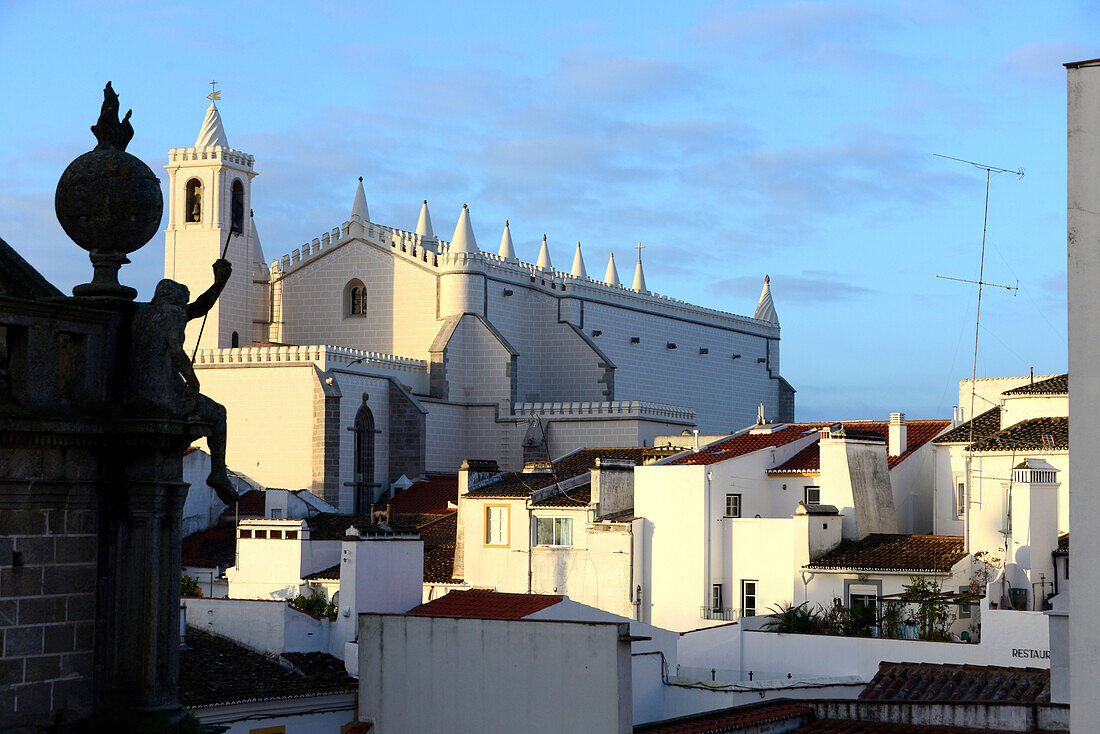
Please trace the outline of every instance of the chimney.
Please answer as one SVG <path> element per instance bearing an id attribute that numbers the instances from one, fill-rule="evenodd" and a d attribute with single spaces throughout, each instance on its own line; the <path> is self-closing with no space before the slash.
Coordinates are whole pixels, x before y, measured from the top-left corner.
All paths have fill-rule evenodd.
<path id="1" fill-rule="evenodd" d="M 501 474 L 496 460 L 465 459 L 460 467 L 458 477 L 458 493 L 460 497 L 469 491 L 496 478 Z"/>
<path id="2" fill-rule="evenodd" d="M 893 457 L 899 456 L 905 453 L 907 449 L 907 430 L 905 413 L 890 413 L 890 418 L 888 436 L 888 456 Z"/>

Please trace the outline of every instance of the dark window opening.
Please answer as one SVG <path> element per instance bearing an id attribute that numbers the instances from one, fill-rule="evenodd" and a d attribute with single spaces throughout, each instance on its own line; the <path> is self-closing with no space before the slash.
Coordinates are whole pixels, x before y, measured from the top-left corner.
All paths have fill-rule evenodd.
<path id="1" fill-rule="evenodd" d="M 239 178 L 233 182 L 231 201 L 231 231 L 236 234 L 243 234 L 244 200 L 244 188 Z"/>
<path id="2" fill-rule="evenodd" d="M 239 348 L 239 336 L 238 332 L 234 331 L 231 336 L 231 348 Z"/>
<path id="3" fill-rule="evenodd" d="M 200 222 L 202 215 L 202 183 L 197 179 L 190 179 L 185 186 L 186 199 L 185 206 L 185 221 L 191 223 Z"/>
<path id="4" fill-rule="evenodd" d="M 375 423 L 372 412 L 364 404 L 359 410 L 356 416 L 354 426 L 355 443 L 354 450 L 355 493 L 354 502 L 355 512 L 365 512 L 373 501 L 374 475 L 374 455 Z"/>

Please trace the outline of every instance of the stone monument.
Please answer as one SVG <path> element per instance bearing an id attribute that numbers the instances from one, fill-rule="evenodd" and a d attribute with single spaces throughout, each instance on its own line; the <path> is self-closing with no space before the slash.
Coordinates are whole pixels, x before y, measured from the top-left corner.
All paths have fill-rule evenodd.
<path id="1" fill-rule="evenodd" d="M 186 286 L 162 280 L 151 303 L 135 303 L 136 289 L 118 283 L 119 268 L 158 230 L 163 206 L 158 179 L 145 164 L 124 150 L 133 135 L 129 112 L 118 120 L 118 98 L 108 82 L 95 134 L 98 146 L 73 161 L 60 178 L 55 199 L 56 214 L 67 234 L 90 254 L 94 272 L 91 282 L 73 288 L 74 297 L 64 297 L 0 239 L 0 632 L 4 641 L 0 662 L 0 730 L 27 730 L 91 722 L 95 729 L 109 715 L 111 731 L 177 729 L 184 717 L 177 696 L 179 638 L 180 516 L 188 485 L 182 481 L 182 452 L 197 438 L 207 435 L 215 462 L 208 482 L 227 503 L 236 499 L 224 468 L 225 412 L 202 394 L 182 344 L 184 324 L 210 310 L 231 275 L 228 261 L 214 262 L 214 284 L 190 304 Z"/>

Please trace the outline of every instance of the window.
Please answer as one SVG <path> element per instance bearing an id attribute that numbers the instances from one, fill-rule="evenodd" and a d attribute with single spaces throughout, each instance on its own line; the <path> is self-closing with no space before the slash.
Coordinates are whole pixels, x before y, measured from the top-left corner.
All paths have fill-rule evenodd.
<path id="1" fill-rule="evenodd" d="M 251 729 L 248 734 L 286 734 L 286 730 L 285 726 L 276 726 L 272 727 L 268 727 Z"/>
<path id="2" fill-rule="evenodd" d="M 815 505 L 820 504 L 820 486 L 808 486 L 810 485 L 804 487 L 804 505 Z"/>
<path id="3" fill-rule="evenodd" d="M 955 514 L 956 518 L 963 518 L 965 514 L 966 504 L 966 487 L 965 480 L 959 477 L 956 481 L 955 496 Z"/>
<path id="4" fill-rule="evenodd" d="M 274 519 L 282 518 L 282 509 L 276 508 L 271 509 L 271 517 Z"/>
<path id="5" fill-rule="evenodd" d="M 270 530 L 270 539 L 282 539 L 282 530 Z"/>
<path id="6" fill-rule="evenodd" d="M 848 593 L 848 606 L 852 609 L 860 608 L 869 609 L 877 616 L 877 612 L 879 593 L 878 585 L 850 584 L 847 589 Z"/>
<path id="7" fill-rule="evenodd" d="M 237 331 L 233 331 L 231 335 L 231 348 L 239 348 L 239 335 Z"/>
<path id="8" fill-rule="evenodd" d="M 536 544 L 544 545 L 572 546 L 572 518 L 546 518 L 538 517 L 536 521 Z"/>
<path id="9" fill-rule="evenodd" d="M 285 532 L 285 539 L 294 540 L 298 539 L 298 530 L 289 530 Z"/>
<path id="10" fill-rule="evenodd" d="M 711 609 L 715 611 L 720 611 L 723 607 L 723 586 L 720 584 L 712 584 L 711 601 Z"/>
<path id="11" fill-rule="evenodd" d="M 354 500 L 355 512 L 361 513 L 368 511 L 373 501 L 375 463 L 374 457 L 375 425 L 373 415 L 368 406 L 363 404 L 356 415 L 354 426 L 354 450 L 355 494 Z"/>
<path id="12" fill-rule="evenodd" d="M 966 619 L 971 618 L 971 606 L 970 602 L 960 602 L 958 616 L 961 619 Z M 960 594 L 969 594 L 971 591 L 969 586 L 965 585 L 958 588 Z"/>
<path id="13" fill-rule="evenodd" d="M 186 203 L 185 201 L 185 222 L 194 223 L 201 221 L 202 207 L 202 183 L 197 179 L 190 179 L 185 186 Z"/>
<path id="14" fill-rule="evenodd" d="M 259 539 L 267 539 L 267 530 L 256 530 L 254 533 L 254 538 Z"/>
<path id="15" fill-rule="evenodd" d="M 748 617 L 756 616 L 757 610 L 757 591 L 758 581 L 754 580 L 741 580 L 741 617 Z"/>
<path id="16" fill-rule="evenodd" d="M 252 539 L 252 531 L 243 529 L 239 533 L 239 537 L 243 539 Z"/>
<path id="17" fill-rule="evenodd" d="M 352 316 L 367 316 L 367 290 L 360 280 L 356 279 L 348 283 L 345 289 L 345 314 Z"/>
<path id="18" fill-rule="evenodd" d="M 243 219 L 244 215 L 244 188 L 240 179 L 236 179 L 232 185 L 231 202 L 231 232 L 241 235 L 244 231 Z"/>
<path id="19" fill-rule="evenodd" d="M 486 507 L 485 540 L 485 546 L 509 546 L 509 507 L 505 505 L 490 505 Z"/>
<path id="20" fill-rule="evenodd" d="M 741 494 L 726 494 L 726 500 L 725 517 L 736 518 L 741 517 Z"/>

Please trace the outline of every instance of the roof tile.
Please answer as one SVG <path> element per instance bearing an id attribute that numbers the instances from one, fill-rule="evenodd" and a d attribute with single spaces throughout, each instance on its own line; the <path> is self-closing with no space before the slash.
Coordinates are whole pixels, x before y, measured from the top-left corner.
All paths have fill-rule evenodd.
<path id="1" fill-rule="evenodd" d="M 803 705 L 782 702 L 748 707 L 742 706 L 697 714 L 636 726 L 633 732 L 648 734 L 717 734 L 723 732 L 728 732 L 801 718 L 803 723 L 813 716 L 813 709 Z M 785 728 L 775 731 L 789 731 Z"/>
<path id="2" fill-rule="evenodd" d="M 235 527 L 232 522 L 223 522 L 209 529 L 195 533 L 183 538 L 181 562 L 183 566 L 203 568 L 224 568 L 234 564 L 236 550 Z"/>
<path id="3" fill-rule="evenodd" d="M 456 476 L 429 474 L 403 491 L 397 493 L 391 501 L 395 513 L 442 514 L 450 512 L 448 503 L 458 503 L 458 481 Z"/>
<path id="4" fill-rule="evenodd" d="M 604 447 L 579 449 L 561 458 L 554 462 L 554 473 L 543 473 L 539 472 L 525 473 L 510 472 L 503 474 L 498 481 L 467 493 L 467 498 L 493 498 L 498 497 L 521 498 L 526 497 L 534 490 L 550 486 L 558 482 L 584 474 L 594 469 L 597 459 L 621 459 L 632 460 L 639 465 L 656 450 L 651 447 Z"/>
<path id="5" fill-rule="evenodd" d="M 844 540 L 834 549 L 806 565 L 809 569 L 825 569 L 875 571 L 949 572 L 954 564 L 966 556 L 962 537 L 948 536 L 892 534 L 872 534 L 860 540 Z"/>
<path id="6" fill-rule="evenodd" d="M 1050 671 L 1046 669 L 950 664 L 895 662 L 881 662 L 877 673 L 858 697 L 869 700 L 960 702 L 995 702 L 1050 703 Z"/>
<path id="7" fill-rule="evenodd" d="M 1031 384 L 1019 387 L 1003 392 L 1002 395 L 1010 396 L 1017 395 L 1068 395 L 1068 373 L 1059 375 Z"/>
<path id="8" fill-rule="evenodd" d="M 411 610 L 406 614 L 418 616 L 503 619 L 521 619 L 541 610 L 561 602 L 564 597 L 559 595 L 505 593 L 481 590 L 458 591 L 454 590 L 436 600 L 428 602 Z"/>

